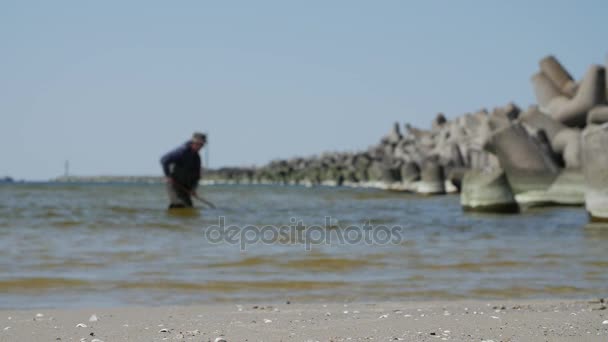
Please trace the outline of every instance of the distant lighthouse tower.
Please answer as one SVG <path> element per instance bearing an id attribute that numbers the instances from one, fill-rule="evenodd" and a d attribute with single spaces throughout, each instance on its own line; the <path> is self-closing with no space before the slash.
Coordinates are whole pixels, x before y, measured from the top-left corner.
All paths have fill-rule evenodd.
<path id="1" fill-rule="evenodd" d="M 67 160 L 65 160 L 64 167 L 64 177 L 66 177 L 66 179 L 69 175 L 69 161 Z"/>

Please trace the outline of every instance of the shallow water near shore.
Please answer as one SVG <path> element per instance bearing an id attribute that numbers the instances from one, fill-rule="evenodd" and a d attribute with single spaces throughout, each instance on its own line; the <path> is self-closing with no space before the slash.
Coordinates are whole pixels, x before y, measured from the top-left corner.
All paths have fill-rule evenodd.
<path id="1" fill-rule="evenodd" d="M 217 205 L 217 210 L 200 208 L 185 215 L 168 212 L 163 185 L 113 184 L 50 184 L 16 184 L 0 186 L 0 308 L 72 307 L 187 304 L 221 302 L 293 302 L 509 298 L 585 298 L 605 295 L 608 289 L 608 227 L 587 224 L 587 215 L 581 207 L 556 207 L 531 209 L 519 215 L 472 214 L 461 211 L 458 195 L 431 197 L 369 189 L 220 185 L 202 187 L 199 192 Z M 391 234 L 391 242 L 348 238 L 307 245 L 298 241 L 246 244 L 208 241 L 210 229 L 219 225 L 221 216 L 226 224 L 240 227 L 287 226 L 298 220 L 305 226 L 317 225 L 319 231 L 331 232 L 335 238 L 353 227 L 370 227 L 372 236 L 386 226 Z"/>

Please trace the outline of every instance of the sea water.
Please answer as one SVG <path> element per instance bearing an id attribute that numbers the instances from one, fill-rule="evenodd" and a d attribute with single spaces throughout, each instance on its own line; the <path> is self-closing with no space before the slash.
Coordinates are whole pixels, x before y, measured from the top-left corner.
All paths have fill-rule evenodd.
<path id="1" fill-rule="evenodd" d="M 169 213 L 164 188 L 161 184 L 69 184 L 46 183 L 0 185 L 0 308 L 77 307 L 139 305 L 175 305 L 226 302 L 241 303 L 412 300 L 427 300 L 517 298 L 588 298 L 605 295 L 608 290 L 608 229 L 589 225 L 585 209 L 578 207 L 557 207 L 530 209 L 518 215 L 471 214 L 461 211 L 458 195 L 428 197 L 380 190 L 324 187 L 219 185 L 199 187 L 199 194 L 216 204 L 217 209 L 208 209 L 202 203 L 193 211 Z"/>

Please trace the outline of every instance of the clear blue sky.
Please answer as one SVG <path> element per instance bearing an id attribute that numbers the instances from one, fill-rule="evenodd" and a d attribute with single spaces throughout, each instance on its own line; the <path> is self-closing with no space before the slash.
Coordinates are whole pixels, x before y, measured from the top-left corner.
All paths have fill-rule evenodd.
<path id="1" fill-rule="evenodd" d="M 62 175 L 64 160 L 70 160 L 72 174 L 92 175 L 103 174 L 160 174 L 159 156 L 187 139 L 194 130 L 208 131 L 211 145 L 210 167 L 263 164 L 273 159 L 315 154 L 328 150 L 359 150 L 377 142 L 396 120 L 427 128 L 437 112 L 444 112 L 450 118 L 484 107 L 489 108 L 514 101 L 524 107 L 534 102 L 530 78 L 537 68 L 538 60 L 548 54 L 555 54 L 578 80 L 591 63 L 605 63 L 608 46 L 608 1 L 357 1 L 5 1 L 0 4 L 0 176 L 40 180 Z"/>

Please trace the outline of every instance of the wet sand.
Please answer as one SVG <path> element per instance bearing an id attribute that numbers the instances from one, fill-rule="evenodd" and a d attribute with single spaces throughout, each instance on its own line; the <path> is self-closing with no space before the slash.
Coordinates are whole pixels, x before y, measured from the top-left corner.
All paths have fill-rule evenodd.
<path id="1" fill-rule="evenodd" d="M 0 310 L 0 341 L 196 341 L 215 341 L 219 337 L 230 341 L 497 341 L 608 341 L 608 311 L 600 300 L 551 300 L 543 301 L 515 300 L 511 301 L 478 301 L 339 303 L 282 303 L 270 305 L 254 304 L 217 304 L 205 306 L 161 307 L 133 307 L 94 309 L 24 310 Z M 92 314 L 98 319 L 91 321 Z"/>

